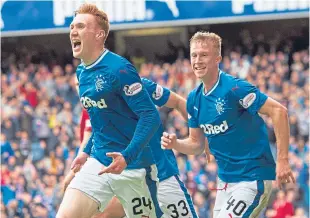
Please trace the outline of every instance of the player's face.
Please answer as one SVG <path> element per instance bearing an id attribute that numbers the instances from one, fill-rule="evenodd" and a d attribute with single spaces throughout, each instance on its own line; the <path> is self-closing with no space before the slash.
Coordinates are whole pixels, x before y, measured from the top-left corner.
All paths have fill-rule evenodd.
<path id="1" fill-rule="evenodd" d="M 205 41 L 196 41 L 192 43 L 190 48 L 191 62 L 192 69 L 195 74 L 197 78 L 202 79 L 206 76 L 211 73 L 217 73 L 218 69 L 218 65 L 221 58 L 218 54 L 218 52 L 211 42 Z"/>
<path id="2" fill-rule="evenodd" d="M 94 43 L 96 40 L 96 34 L 98 33 L 98 29 L 96 21 L 94 16 L 89 14 L 77 14 L 70 26 L 70 39 L 72 47 L 73 55 L 75 58 L 84 59 L 84 58 L 89 56 L 94 48 Z"/>

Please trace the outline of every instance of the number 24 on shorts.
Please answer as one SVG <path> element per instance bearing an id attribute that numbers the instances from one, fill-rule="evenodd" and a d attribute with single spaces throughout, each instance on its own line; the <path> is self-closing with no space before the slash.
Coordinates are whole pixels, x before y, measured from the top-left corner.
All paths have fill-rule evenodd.
<path id="1" fill-rule="evenodd" d="M 143 214 L 143 209 L 141 208 L 142 204 L 144 207 L 149 207 L 149 210 L 152 210 L 152 201 L 149 199 L 144 198 L 146 197 L 138 198 L 139 197 L 131 199 L 133 204 L 134 204 L 133 209 L 133 213 L 134 215 L 138 215 Z"/>

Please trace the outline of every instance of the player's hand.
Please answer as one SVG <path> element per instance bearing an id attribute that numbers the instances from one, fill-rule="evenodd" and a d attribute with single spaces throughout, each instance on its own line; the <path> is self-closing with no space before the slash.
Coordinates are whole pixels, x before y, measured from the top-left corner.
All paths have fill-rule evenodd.
<path id="1" fill-rule="evenodd" d="M 88 157 L 90 156 L 84 152 L 81 152 L 73 161 L 71 165 L 71 170 L 78 169 L 82 167 L 85 163 L 86 162 Z"/>
<path id="2" fill-rule="evenodd" d="M 294 183 L 296 182 L 290 167 L 288 159 L 279 159 L 278 161 L 277 159 L 276 172 L 276 176 L 277 184 L 279 188 L 282 188 L 282 184 L 284 183 L 288 183 L 292 182 Z"/>
<path id="3" fill-rule="evenodd" d="M 121 174 L 123 170 L 127 167 L 127 163 L 126 163 L 125 159 L 121 153 L 117 152 L 113 152 L 111 153 L 107 153 L 106 156 L 114 158 L 111 164 L 107 167 L 105 167 L 97 174 L 100 175 L 101 175 L 105 173 L 120 174 Z"/>
<path id="4" fill-rule="evenodd" d="M 164 149 L 172 149 L 176 147 L 176 141 L 177 139 L 175 134 L 169 134 L 166 132 L 164 132 L 162 137 L 161 138 L 161 148 Z"/>

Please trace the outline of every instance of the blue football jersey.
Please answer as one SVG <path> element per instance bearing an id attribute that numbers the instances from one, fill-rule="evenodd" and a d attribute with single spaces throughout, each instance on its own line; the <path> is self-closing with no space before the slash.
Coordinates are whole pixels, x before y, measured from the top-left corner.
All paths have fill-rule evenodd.
<path id="1" fill-rule="evenodd" d="M 80 100 L 84 108 L 88 111 L 92 128 L 92 134 L 90 139 L 84 150 L 86 152 L 106 166 L 111 163 L 112 158 L 106 156 L 106 152 L 121 152 L 128 164 L 127 169 L 145 168 L 155 163 L 149 145 L 149 141 L 156 132 L 161 122 L 157 109 L 151 100 L 146 90 L 143 86 L 140 78 L 133 65 L 124 58 L 105 49 L 104 53 L 92 64 L 86 67 L 83 63 L 79 65 L 76 72 L 79 83 L 79 90 Z"/>
<path id="2" fill-rule="evenodd" d="M 172 176 L 180 174 L 179 173 L 177 162 L 174 154 L 172 150 L 168 149 L 165 150 L 161 149 L 161 138 L 164 132 L 164 128 L 162 124 L 161 124 L 154 136 L 150 142 L 153 155 L 158 171 L 158 177 L 160 182 Z M 166 104 L 169 98 L 170 94 L 170 90 L 167 89 L 145 78 L 141 78 L 143 84 L 151 97 L 154 104 L 160 107 Z"/>
<path id="3" fill-rule="evenodd" d="M 208 140 L 211 152 L 214 156 L 218 165 L 218 174 L 219 178 L 226 182 L 254 181 L 255 180 L 275 180 L 275 163 L 270 148 L 267 132 L 267 128 L 263 120 L 259 115 L 258 112 L 261 107 L 267 100 L 267 96 L 259 91 L 256 87 L 243 80 L 231 76 L 219 70 L 219 76 L 218 80 L 214 86 L 208 93 L 204 93 L 204 87 L 202 83 L 188 95 L 187 108 L 189 119 L 188 124 L 190 128 L 201 128 Z"/>

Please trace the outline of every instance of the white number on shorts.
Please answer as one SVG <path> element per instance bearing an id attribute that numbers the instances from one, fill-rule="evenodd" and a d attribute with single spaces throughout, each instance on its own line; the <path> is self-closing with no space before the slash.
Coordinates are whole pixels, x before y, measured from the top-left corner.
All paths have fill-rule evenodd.
<path id="1" fill-rule="evenodd" d="M 172 211 L 170 211 L 176 215 L 171 215 L 171 218 L 178 218 L 180 217 L 178 212 L 177 207 L 175 204 L 170 204 L 166 207 L 169 209 L 173 208 L 172 209 Z M 181 215 L 184 216 L 188 215 L 189 211 L 186 204 L 184 200 L 182 200 L 178 202 L 178 206 L 182 206 L 183 212 L 182 211 Z"/>
<path id="2" fill-rule="evenodd" d="M 136 215 L 143 214 L 143 209 L 138 210 L 142 205 L 142 203 L 144 207 L 149 207 L 150 210 L 152 210 L 152 203 L 150 199 L 149 198 L 147 202 L 145 197 L 141 197 L 143 198 L 136 198 L 132 199 L 132 203 L 137 205 L 135 205 L 133 207 L 133 214 Z M 137 204 L 136 203 L 137 201 Z"/>
<path id="3" fill-rule="evenodd" d="M 233 213 L 238 216 L 240 216 L 242 214 L 246 207 L 246 203 L 243 201 L 242 200 L 238 201 L 238 202 L 233 209 Z M 227 206 L 226 210 L 229 210 L 231 206 L 234 206 L 235 199 L 231 199 L 234 197 L 232 195 L 228 201 L 227 200 L 228 208 Z M 238 208 L 240 207 L 241 204 L 242 206 L 242 208 Z"/>

